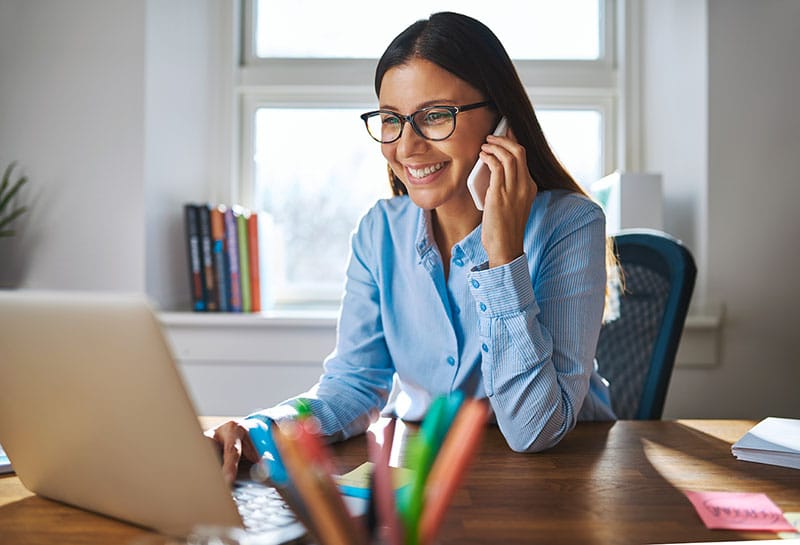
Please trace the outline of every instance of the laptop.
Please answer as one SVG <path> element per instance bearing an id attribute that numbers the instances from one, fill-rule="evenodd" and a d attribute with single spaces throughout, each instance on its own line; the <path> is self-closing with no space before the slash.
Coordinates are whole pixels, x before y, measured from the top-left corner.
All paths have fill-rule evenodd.
<path id="1" fill-rule="evenodd" d="M 224 483 L 217 453 L 209 439 L 205 437 L 157 319 L 143 295 L 72 292 L 0 291 L 0 440 L 23 484 L 35 494 L 173 536 L 186 537 L 201 527 L 256 528 L 256 523 L 242 518 L 230 487 Z M 286 506 L 277 502 L 284 515 L 280 524 L 260 526 L 253 541 L 265 545 L 289 543 L 300 538 L 307 532 L 295 518 L 286 519 Z M 258 492 L 256 483 L 239 483 L 235 488 L 251 496 Z M 260 520 L 268 518 L 263 510 L 254 514 Z"/>

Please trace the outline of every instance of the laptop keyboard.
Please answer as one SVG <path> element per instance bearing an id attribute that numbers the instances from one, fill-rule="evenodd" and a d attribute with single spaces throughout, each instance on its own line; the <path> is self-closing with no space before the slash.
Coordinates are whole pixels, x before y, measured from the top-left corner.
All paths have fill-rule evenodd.
<path id="1" fill-rule="evenodd" d="M 254 481 L 237 481 L 233 488 L 233 496 L 247 531 L 258 533 L 275 531 L 275 529 L 295 524 L 297 520 L 293 513 L 274 488 Z"/>

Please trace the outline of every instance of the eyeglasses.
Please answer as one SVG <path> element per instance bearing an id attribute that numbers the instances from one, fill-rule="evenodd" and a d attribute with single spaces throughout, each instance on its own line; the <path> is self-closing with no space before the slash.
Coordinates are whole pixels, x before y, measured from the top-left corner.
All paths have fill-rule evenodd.
<path id="1" fill-rule="evenodd" d="M 493 105 L 490 100 L 461 106 L 432 106 L 421 109 L 407 116 L 388 110 L 378 110 L 365 113 L 360 116 L 364 121 L 368 132 L 373 139 L 385 144 L 394 142 L 400 138 L 406 121 L 410 124 L 416 134 L 428 140 L 439 141 L 446 139 L 452 135 L 456 127 L 456 117 L 459 113 L 486 106 Z"/>

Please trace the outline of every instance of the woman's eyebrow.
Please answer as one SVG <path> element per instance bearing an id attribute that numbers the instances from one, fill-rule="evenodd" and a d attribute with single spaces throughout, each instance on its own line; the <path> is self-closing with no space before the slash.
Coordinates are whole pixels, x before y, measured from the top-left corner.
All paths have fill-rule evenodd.
<path id="1" fill-rule="evenodd" d="M 457 102 L 451 99 L 439 98 L 440 99 L 429 100 L 422 103 L 416 105 L 415 111 L 428 107 L 432 106 L 445 105 L 453 105 Z M 390 104 L 380 104 L 378 109 L 385 110 L 390 110 L 400 113 L 397 107 Z"/>

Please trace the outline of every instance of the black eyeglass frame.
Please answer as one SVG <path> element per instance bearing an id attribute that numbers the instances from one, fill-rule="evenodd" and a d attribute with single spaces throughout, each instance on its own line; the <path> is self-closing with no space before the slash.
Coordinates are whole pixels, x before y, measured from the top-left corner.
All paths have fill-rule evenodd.
<path id="1" fill-rule="evenodd" d="M 480 102 L 459 106 L 443 105 L 434 105 L 426 107 L 416 111 L 409 115 L 403 115 L 397 112 L 383 109 L 367 112 L 360 115 L 371 138 L 380 143 L 387 144 L 395 142 L 401 138 L 406 123 L 410 124 L 415 133 L 426 140 L 435 141 L 441 141 L 450 137 L 455 131 L 457 123 L 457 114 L 463 112 L 486 106 L 494 106 L 493 101 L 482 101 Z M 446 136 L 439 138 L 431 138 L 423 134 L 414 120 L 414 116 L 435 109 L 444 109 L 450 111 L 453 118 L 452 130 Z M 381 114 L 389 114 L 394 116 L 401 121 L 401 128 L 397 135 L 394 139 L 386 141 L 376 138 L 369 129 L 368 119 Z"/>

